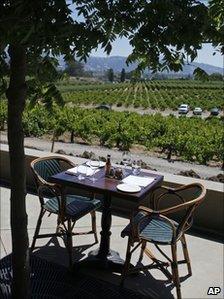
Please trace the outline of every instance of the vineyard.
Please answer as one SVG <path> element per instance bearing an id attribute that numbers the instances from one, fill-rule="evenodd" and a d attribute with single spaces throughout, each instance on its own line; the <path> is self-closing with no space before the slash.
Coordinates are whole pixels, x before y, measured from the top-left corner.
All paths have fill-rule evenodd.
<path id="1" fill-rule="evenodd" d="M 168 109 L 176 110 L 180 104 L 185 103 L 189 105 L 191 109 L 193 109 L 198 106 L 205 110 L 209 111 L 211 108 L 216 107 L 223 109 L 224 105 L 224 97 L 223 82 L 219 81 L 202 82 L 194 80 L 153 80 L 134 83 L 98 84 L 86 84 L 72 85 L 60 84 L 58 86 L 62 93 L 65 101 L 75 104 L 92 105 L 104 103 L 112 105 L 137 108 L 139 107 L 163 110 Z"/>
<path id="2" fill-rule="evenodd" d="M 196 117 L 186 118 L 185 117 L 177 118 L 173 116 L 164 117 L 160 114 L 142 116 L 136 113 L 108 111 L 104 111 L 93 109 L 84 109 L 65 106 L 64 108 L 54 107 L 53 113 L 48 112 L 42 105 L 38 104 L 33 108 L 26 107 L 23 117 L 23 123 L 25 136 L 42 136 L 45 134 L 54 134 L 56 138 L 68 132 L 71 136 L 71 141 L 81 140 L 89 144 L 97 144 L 110 148 L 115 147 L 124 150 L 130 149 L 133 145 L 138 144 L 143 146 L 146 150 L 164 152 L 169 160 L 174 155 L 186 161 L 191 161 L 206 164 L 210 161 L 223 161 L 223 154 L 224 134 L 222 122 L 222 118 L 213 118 L 201 119 Z M 1 101 L 0 108 L 0 123 L 1 129 L 4 129 L 4 123 L 6 120 L 6 105 L 5 101 Z"/>

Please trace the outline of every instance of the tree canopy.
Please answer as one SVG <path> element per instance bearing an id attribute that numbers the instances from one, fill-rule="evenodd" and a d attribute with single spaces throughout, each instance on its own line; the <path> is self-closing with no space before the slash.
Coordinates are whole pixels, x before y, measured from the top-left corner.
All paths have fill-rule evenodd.
<path id="1" fill-rule="evenodd" d="M 196 0 L 184 0 L 180 1 L 172 0 L 153 0 L 149 1 L 133 0 L 118 0 L 114 1 L 104 0 L 100 1 L 96 0 L 49 1 L 32 1 L 28 0 L 20 1 L 3 0 L 0 4 L 0 50 L 1 56 L 9 44 L 19 44 L 24 46 L 29 56 L 54 55 L 65 54 L 65 59 L 69 59 L 74 55 L 85 60 L 93 49 L 100 45 L 109 54 L 111 50 L 113 41 L 118 37 L 127 37 L 133 47 L 133 51 L 128 58 L 128 63 L 137 61 L 140 69 L 149 67 L 154 71 L 168 69 L 178 71 L 188 55 L 193 60 L 197 55 L 197 50 L 201 48 L 203 41 L 211 40 L 215 46 L 223 46 L 223 0 L 210 0 L 210 9 L 204 4 Z"/>
<path id="2" fill-rule="evenodd" d="M 112 68 L 110 68 L 109 70 L 108 68 L 107 75 L 108 79 L 111 83 L 112 82 L 114 81 L 114 72 Z"/>
<path id="3" fill-rule="evenodd" d="M 126 73 L 124 68 L 123 67 L 121 73 L 120 78 L 120 82 L 125 82 L 126 77 Z"/>
<path id="4" fill-rule="evenodd" d="M 76 77 L 83 76 L 85 72 L 83 63 L 79 62 L 80 61 L 71 60 L 66 63 L 66 66 L 64 72 L 71 76 Z"/>
<path id="5" fill-rule="evenodd" d="M 31 86 L 38 89 L 42 94 L 46 91 L 38 87 L 46 83 L 60 103 L 60 97 L 50 83 L 49 77 L 45 75 L 46 66 L 54 73 L 51 58 L 60 55 L 64 55 L 66 61 L 75 57 L 85 60 L 96 47 L 101 46 L 108 55 L 111 51 L 113 41 L 118 37 L 124 37 L 128 38 L 133 49 L 127 60 L 128 64 L 137 60 L 139 70 L 149 67 L 154 72 L 165 69 L 177 71 L 181 69 L 187 56 L 192 60 L 197 56 L 197 50 L 202 47 L 202 42 L 210 41 L 223 52 L 223 0 L 211 0 L 209 8 L 198 0 L 100 0 L 71 0 L 67 1 L 45 0 L 0 0 L 0 78 L 1 82 L 0 89 L 5 90 L 8 101 L 8 137 L 10 157 L 11 189 L 11 219 L 13 251 L 12 261 L 13 265 L 13 298 L 25 298 L 29 297 L 28 286 L 29 281 L 27 218 L 25 206 L 26 187 L 25 182 L 25 164 L 23 138 L 22 115 L 25 105 L 27 90 L 26 80 L 28 74 L 38 79 L 38 83 Z M 9 83 L 3 76 L 8 73 L 10 77 Z M 48 101 L 52 98 L 47 92 L 46 97 Z"/>

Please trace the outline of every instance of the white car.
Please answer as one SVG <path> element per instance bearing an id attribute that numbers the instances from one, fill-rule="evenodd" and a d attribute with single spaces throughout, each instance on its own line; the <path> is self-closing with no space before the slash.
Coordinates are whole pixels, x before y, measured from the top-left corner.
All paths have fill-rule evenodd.
<path id="1" fill-rule="evenodd" d="M 179 114 L 187 114 L 189 111 L 189 105 L 185 104 L 181 104 L 179 108 L 178 109 Z"/>
<path id="2" fill-rule="evenodd" d="M 193 114 L 196 115 L 201 115 L 202 113 L 202 109 L 200 107 L 196 107 L 193 111 Z"/>

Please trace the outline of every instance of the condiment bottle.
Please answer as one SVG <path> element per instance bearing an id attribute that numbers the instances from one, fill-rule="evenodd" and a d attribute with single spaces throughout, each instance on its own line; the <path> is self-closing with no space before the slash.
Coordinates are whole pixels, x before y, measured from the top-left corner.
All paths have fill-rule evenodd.
<path id="1" fill-rule="evenodd" d="M 105 166 L 105 175 L 108 176 L 110 175 L 111 166 L 110 155 L 107 155 L 107 158 Z"/>

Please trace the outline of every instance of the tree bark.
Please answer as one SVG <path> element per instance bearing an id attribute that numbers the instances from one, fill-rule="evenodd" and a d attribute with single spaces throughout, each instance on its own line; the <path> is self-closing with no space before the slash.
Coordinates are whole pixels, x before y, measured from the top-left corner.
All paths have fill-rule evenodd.
<path id="1" fill-rule="evenodd" d="M 70 142 L 73 143 L 74 143 L 74 130 L 71 131 Z"/>
<path id="2" fill-rule="evenodd" d="M 54 149 L 54 147 L 56 135 L 55 131 L 54 130 L 53 134 L 51 148 L 51 153 L 53 153 Z"/>
<path id="3" fill-rule="evenodd" d="M 8 101 L 8 141 L 9 145 L 10 167 L 11 191 L 11 195 L 10 199 L 11 203 L 10 217 L 11 223 L 12 249 L 12 269 L 13 273 L 12 292 L 12 298 L 29 298 L 29 245 L 27 227 L 27 218 L 25 201 L 26 195 L 25 155 L 24 154 L 24 137 L 22 123 L 22 114 L 25 106 L 26 92 L 26 84 L 25 80 L 26 70 L 26 51 L 21 45 L 10 45 L 8 50 L 10 58 L 10 82 L 6 94 Z"/>

